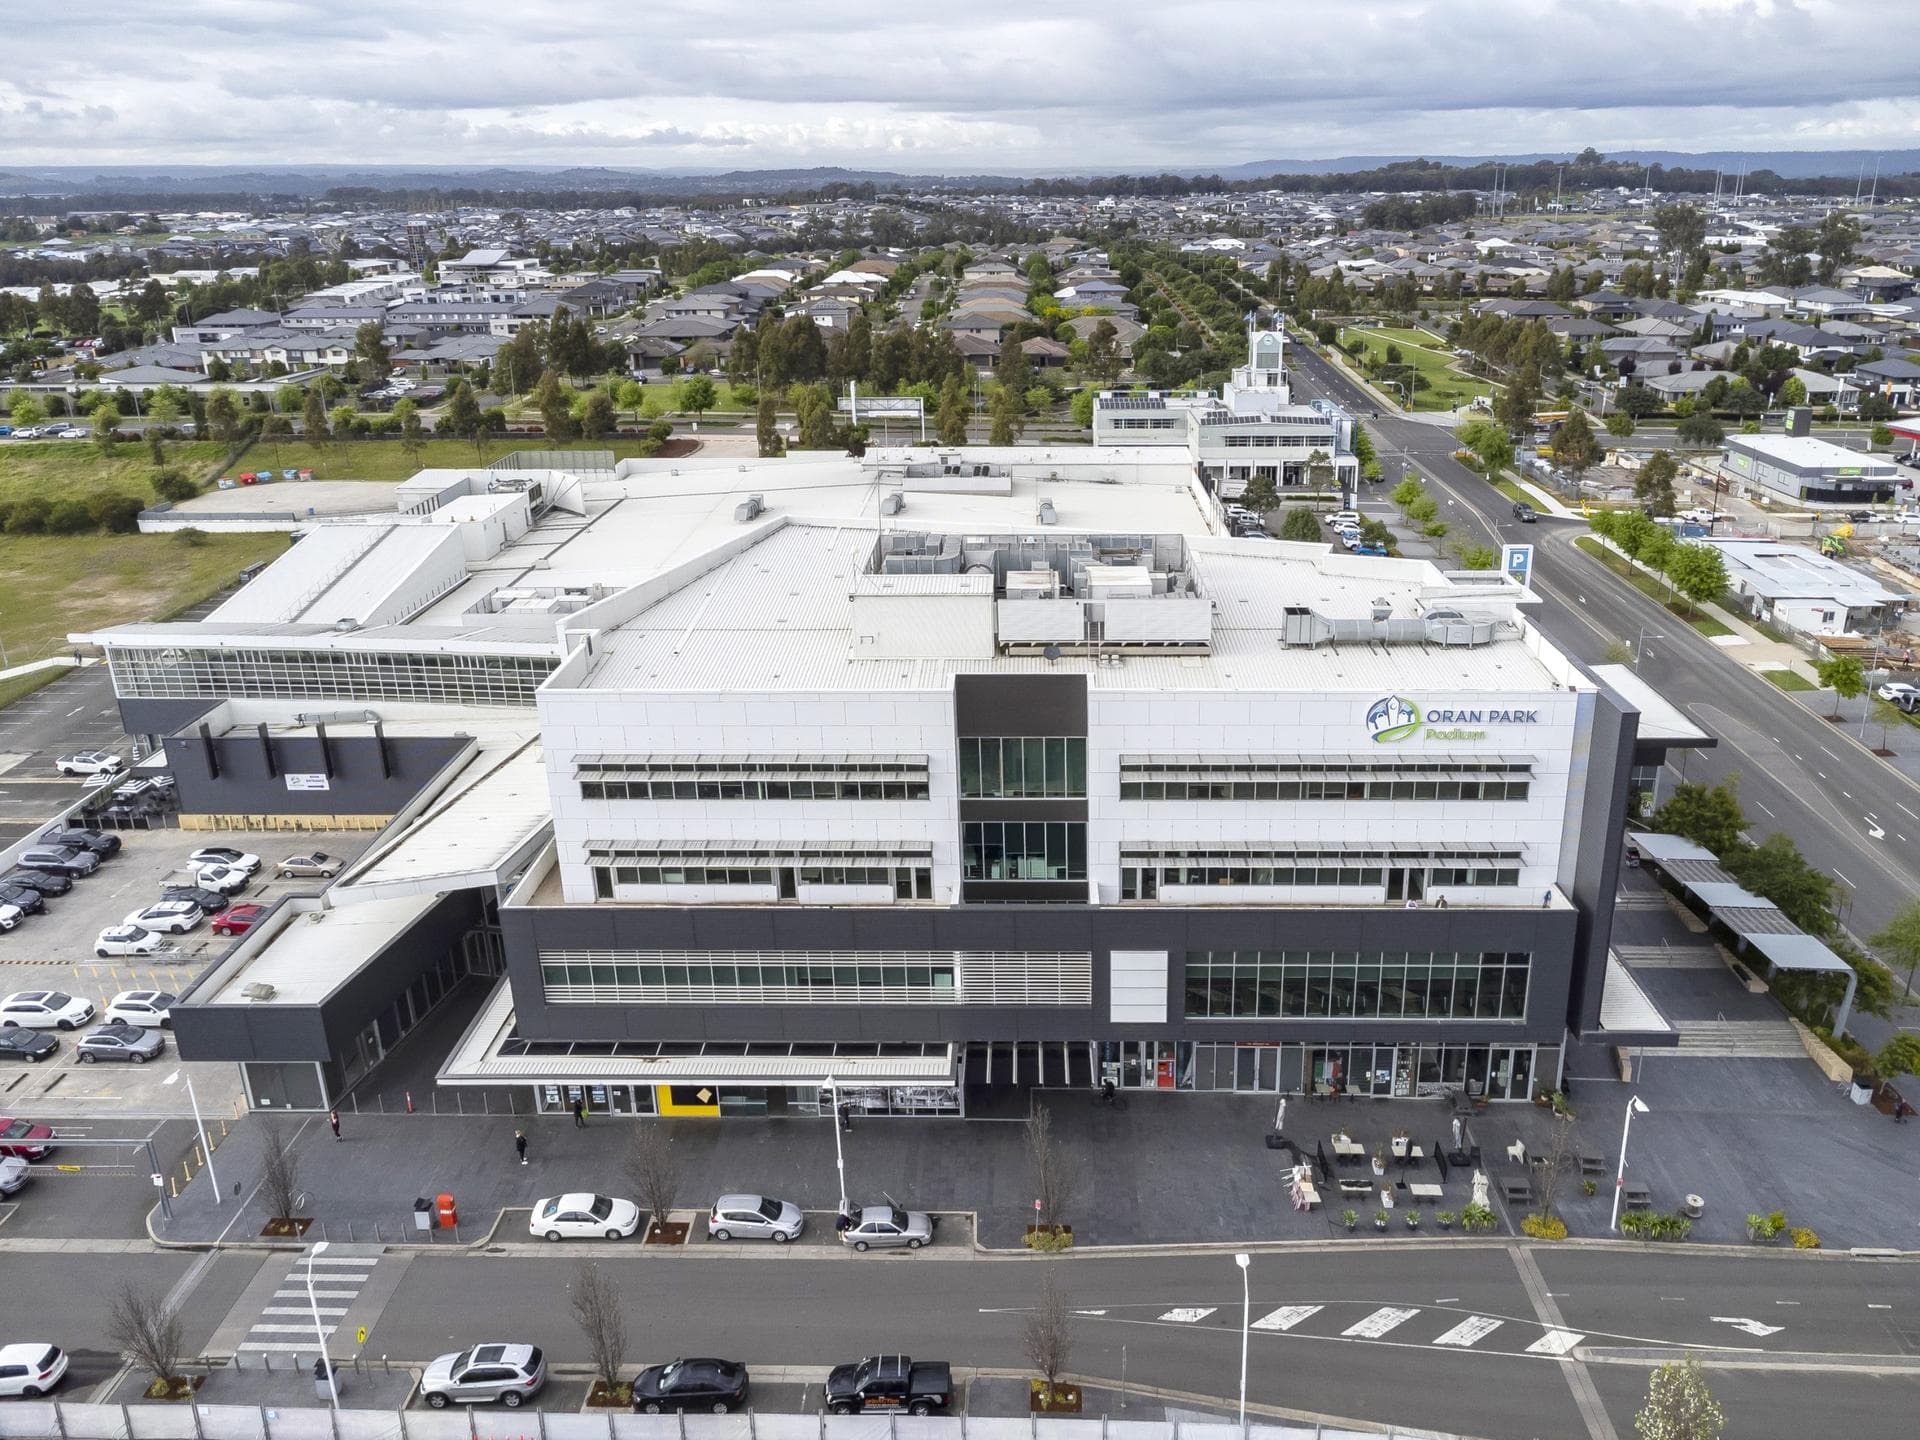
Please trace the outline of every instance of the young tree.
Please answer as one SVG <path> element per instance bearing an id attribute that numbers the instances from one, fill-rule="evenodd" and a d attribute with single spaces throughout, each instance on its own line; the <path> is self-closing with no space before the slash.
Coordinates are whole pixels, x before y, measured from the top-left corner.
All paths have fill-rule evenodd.
<path id="1" fill-rule="evenodd" d="M 1920 1075 L 1920 1035 L 1906 1032 L 1896 1032 L 1874 1053 L 1874 1067 L 1881 1076 L 1888 1077 L 1901 1073 Z"/>
<path id="2" fill-rule="evenodd" d="M 330 442 L 331 437 L 323 395 L 318 388 L 309 388 L 303 403 L 303 434 L 308 444 L 315 449 L 324 449 Z"/>
<path id="3" fill-rule="evenodd" d="M 1606 417 L 1605 425 L 1608 433 L 1617 438 L 1625 438 L 1634 434 L 1635 424 L 1633 416 L 1623 410 L 1616 410 Z"/>
<path id="4" fill-rule="evenodd" d="M 1037 1202 L 1035 1220 L 1040 1232 L 1051 1232 L 1064 1224 L 1063 1215 L 1072 1202 L 1078 1189 L 1080 1177 L 1078 1162 L 1054 1135 L 1050 1110 L 1037 1102 L 1026 1123 L 1025 1140 L 1032 1188 Z"/>
<path id="5" fill-rule="evenodd" d="M 991 423 L 989 444 L 996 446 L 1009 446 L 1015 443 L 1024 429 L 1024 418 L 1021 399 L 1017 393 L 997 384 L 990 402 Z"/>
<path id="6" fill-rule="evenodd" d="M 389 348 L 385 340 L 383 327 L 379 322 L 370 320 L 357 327 L 352 355 L 358 366 L 362 383 L 371 386 L 383 385 L 389 377 L 391 363 Z"/>
<path id="7" fill-rule="evenodd" d="M 345 438 L 351 434 L 358 418 L 357 411 L 351 402 L 343 402 L 333 408 L 329 415 L 334 438 Z"/>
<path id="8" fill-rule="evenodd" d="M 693 375 L 679 382 L 674 389 L 677 408 L 694 416 L 696 420 L 707 410 L 712 408 L 717 399 L 717 392 L 712 379 L 704 375 Z"/>
<path id="9" fill-rule="evenodd" d="M 1889 964 L 1906 969 L 1906 996 L 1911 999 L 1916 969 L 1920 971 L 1920 899 L 1908 903 L 1894 915 L 1885 928 L 1871 938 L 1871 943 Z"/>
<path id="10" fill-rule="evenodd" d="M 968 415 L 964 383 L 960 375 L 956 373 L 948 375 L 942 385 L 936 419 L 936 429 L 939 443 L 944 446 L 958 446 L 966 444 Z"/>
<path id="11" fill-rule="evenodd" d="M 1069 414 L 1074 423 L 1081 428 L 1090 428 L 1093 423 L 1096 401 L 1096 394 L 1090 389 L 1081 389 L 1074 393 L 1069 403 Z"/>
<path id="12" fill-rule="evenodd" d="M 630 1136 L 624 1165 L 626 1177 L 639 1203 L 649 1214 L 648 1234 L 668 1220 L 679 1182 L 679 1161 L 665 1123 L 658 1120 L 635 1125 Z"/>
<path id="13" fill-rule="evenodd" d="M 579 424 L 581 436 L 591 439 L 603 439 L 613 434 L 617 427 L 618 419 L 613 400 L 605 389 L 597 388 L 586 395 Z"/>
<path id="14" fill-rule="evenodd" d="M 548 439 L 562 443 L 574 439 L 577 433 L 571 410 L 571 401 L 557 374 L 549 369 L 540 379 L 533 392 L 533 399 L 542 416 L 544 430 Z"/>
<path id="15" fill-rule="evenodd" d="M 1777 400 L 1782 407 L 1793 407 L 1805 405 L 1807 399 L 1807 392 L 1804 382 L 1797 376 L 1789 376 L 1781 385 L 1777 393 Z"/>
<path id="16" fill-rule="evenodd" d="M 1671 453 L 1663 449 L 1657 451 L 1635 471 L 1634 490 L 1636 498 L 1644 502 L 1653 515 L 1673 515 L 1678 501 L 1674 489 L 1674 483 L 1678 475 L 1678 463 Z"/>
<path id="17" fill-rule="evenodd" d="M 759 394 L 756 415 L 756 436 L 758 453 L 761 458 L 774 458 L 785 454 L 785 445 L 777 424 L 777 396 L 772 388 L 762 388 Z"/>
<path id="18" fill-rule="evenodd" d="M 824 383 L 793 386 L 790 393 L 799 427 L 799 444 L 803 449 L 830 449 L 835 447 L 834 412 L 831 396 Z"/>
<path id="19" fill-rule="evenodd" d="M 597 1265 L 584 1260 L 577 1263 L 568 1289 L 571 1313 L 585 1338 L 594 1373 L 610 1396 L 621 1384 L 619 1374 L 627 1349 L 627 1330 L 618 1287 L 612 1278 Z"/>
<path id="20" fill-rule="evenodd" d="M 1737 846 L 1722 857 L 1722 865 L 1746 890 L 1771 900 L 1787 918 L 1811 935 L 1822 936 L 1832 934 L 1836 926 L 1833 911 L 1834 886 L 1830 877 L 1808 864 L 1790 835 L 1783 832 L 1774 832 L 1757 846 Z"/>
<path id="21" fill-rule="evenodd" d="M 1682 1362 L 1657 1366 L 1650 1378 L 1647 1402 L 1635 1418 L 1635 1429 L 1641 1440 L 1719 1440 L 1726 1426 L 1725 1412 L 1708 1391 L 1697 1357 L 1689 1356 Z"/>
<path id="22" fill-rule="evenodd" d="M 1704 847 L 1720 857 L 1728 854 L 1741 844 L 1741 834 L 1749 823 L 1737 800 L 1737 774 L 1731 774 L 1722 783 L 1711 787 L 1696 783 L 1684 783 L 1676 787 L 1651 822 L 1656 831 L 1678 835 Z"/>
<path id="23" fill-rule="evenodd" d="M 1023 396 L 1032 383 L 1032 369 L 1021 342 L 1010 333 L 1002 342 L 994 369 L 995 377 L 1003 389 L 1017 397 Z"/>
<path id="24" fill-rule="evenodd" d="M 116 424 L 119 418 L 117 410 L 112 405 L 102 405 L 95 411 L 93 426 L 93 437 L 96 447 L 103 456 L 112 456 L 116 446 Z"/>
<path id="25" fill-rule="evenodd" d="M 1499 555 L 1492 547 L 1478 544 L 1461 544 L 1456 551 L 1456 558 L 1459 568 L 1465 570 L 1492 570 L 1499 567 Z"/>
<path id="26" fill-rule="evenodd" d="M 238 409 L 232 392 L 224 388 L 217 388 L 209 395 L 207 401 L 207 420 L 213 438 L 222 443 L 232 443 L 237 436 L 239 416 Z"/>
<path id="27" fill-rule="evenodd" d="M 184 1325 L 177 1309 L 168 1305 L 163 1294 L 158 1289 L 146 1289 L 128 1279 L 122 1280 L 110 1300 L 107 1321 L 108 1336 L 127 1363 L 150 1374 L 155 1388 L 170 1396 L 173 1383 L 178 1379 L 184 1343 Z"/>
<path id="28" fill-rule="evenodd" d="M 1247 508 L 1263 516 L 1279 506 L 1280 499 L 1273 477 L 1267 474 L 1256 474 L 1246 485 L 1239 501 Z"/>
<path id="29" fill-rule="evenodd" d="M 292 436 L 291 420 L 287 417 L 279 414 L 270 414 L 262 419 L 260 426 L 260 438 L 271 447 L 276 467 L 281 463 L 281 444 Z"/>
<path id="30" fill-rule="evenodd" d="M 1094 326 L 1087 336 L 1085 358 L 1082 368 L 1089 379 L 1102 383 L 1110 383 L 1118 377 L 1121 367 L 1121 359 L 1117 344 L 1117 331 L 1111 321 L 1103 318 Z"/>
<path id="31" fill-rule="evenodd" d="M 1311 511 L 1303 506 L 1292 506 L 1287 509 L 1283 517 L 1278 534 L 1282 540 L 1310 543 L 1318 542 L 1322 537 L 1319 523 Z"/>
<path id="32" fill-rule="evenodd" d="M 400 443 L 403 452 L 416 463 L 425 443 L 424 429 L 418 413 L 418 407 L 414 401 L 402 398 L 393 406 L 392 415 L 399 425 Z"/>
<path id="33" fill-rule="evenodd" d="M 287 1132 L 280 1124 L 269 1122 L 265 1129 L 264 1149 L 259 1164 L 258 1187 L 270 1219 L 288 1223 L 294 1218 L 292 1213 L 300 1193 L 298 1157 L 293 1150 Z"/>
<path id="34" fill-rule="evenodd" d="M 472 438 L 480 424 L 481 414 L 480 407 L 471 387 L 464 379 L 456 379 L 450 384 L 446 398 L 446 407 L 439 427 L 460 438 Z"/>
<path id="35" fill-rule="evenodd" d="M 1816 675 L 1822 687 L 1833 689 L 1835 698 L 1830 718 L 1838 718 L 1840 701 L 1854 698 L 1863 693 L 1866 687 L 1864 665 L 1856 655 L 1834 655 L 1815 663 Z"/>
<path id="36" fill-rule="evenodd" d="M 1676 427 L 1676 437 L 1683 444 L 1699 448 L 1713 448 L 1723 444 L 1725 437 L 1725 428 L 1708 414 L 1696 413 L 1681 420 Z"/>
<path id="37" fill-rule="evenodd" d="M 1586 470 L 1598 462 L 1604 453 L 1583 410 L 1573 408 L 1555 436 L 1553 450 L 1558 462 L 1571 473 L 1577 483 Z"/>
<path id="38" fill-rule="evenodd" d="M 1049 1263 L 1042 1274 L 1041 1284 L 1034 1308 L 1024 1320 L 1024 1342 L 1026 1357 L 1044 1383 L 1044 1405 L 1051 1405 L 1060 1376 L 1069 1369 L 1072 1345 L 1071 1312 L 1066 1294 L 1058 1279 L 1056 1263 Z"/>
<path id="39" fill-rule="evenodd" d="M 1675 545 L 1661 567 L 1674 587 L 1695 606 L 1715 602 L 1725 594 L 1729 583 L 1723 553 L 1711 545 L 1682 543 Z"/>

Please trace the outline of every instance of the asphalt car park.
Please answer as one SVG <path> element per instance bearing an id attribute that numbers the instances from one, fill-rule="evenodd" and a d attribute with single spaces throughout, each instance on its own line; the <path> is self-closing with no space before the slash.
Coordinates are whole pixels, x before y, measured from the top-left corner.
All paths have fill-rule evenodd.
<path id="1" fill-rule="evenodd" d="M 97 782 L 85 777 L 61 775 L 55 765 L 60 756 L 99 749 L 134 759 L 131 742 L 124 732 L 106 667 L 92 666 L 67 674 L 0 710 L 0 844 L 25 835 L 51 815 L 78 801 Z"/>

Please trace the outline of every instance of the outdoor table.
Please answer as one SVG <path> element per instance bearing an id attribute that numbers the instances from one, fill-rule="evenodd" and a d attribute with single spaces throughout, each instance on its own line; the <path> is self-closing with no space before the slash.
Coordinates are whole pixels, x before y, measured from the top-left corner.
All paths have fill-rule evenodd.
<path id="1" fill-rule="evenodd" d="M 1412 1183 L 1408 1185 L 1408 1193 L 1415 1199 L 1436 1202 L 1442 1199 L 1444 1194 L 1442 1185 L 1423 1183 Z"/>
<path id="2" fill-rule="evenodd" d="M 1643 1182 L 1626 1182 L 1622 1188 L 1622 1201 L 1629 1208 L 1651 1208 L 1651 1201 L 1649 1189 Z"/>
<path id="3" fill-rule="evenodd" d="M 1584 1152 L 1577 1155 L 1580 1172 L 1583 1177 L 1604 1175 L 1605 1169 L 1605 1161 L 1601 1156 Z"/>

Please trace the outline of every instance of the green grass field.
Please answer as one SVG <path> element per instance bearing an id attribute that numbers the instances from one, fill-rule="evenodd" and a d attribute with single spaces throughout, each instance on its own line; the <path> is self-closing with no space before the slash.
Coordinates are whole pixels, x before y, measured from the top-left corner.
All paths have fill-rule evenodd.
<path id="1" fill-rule="evenodd" d="M 1384 361 L 1387 345 L 1399 346 L 1403 361 L 1428 381 L 1428 389 L 1415 391 L 1412 398 L 1414 410 L 1451 410 L 1493 390 L 1489 384 L 1451 369 L 1452 356 L 1433 336 L 1425 332 L 1393 327 L 1351 327 L 1340 331 L 1339 340 L 1343 346 L 1357 338 L 1363 342 L 1370 357 Z M 1393 387 L 1385 387 L 1389 394 L 1399 395 Z"/>
<path id="2" fill-rule="evenodd" d="M 47 669 L 0 681 L 0 709 L 44 687 L 69 672 L 66 668 L 52 667 Z"/>
<path id="3" fill-rule="evenodd" d="M 0 500 L 13 500 L 39 494 L 51 500 L 72 497 L 84 499 L 100 491 L 118 491 L 152 501 L 151 478 L 155 470 L 147 443 L 120 442 L 112 456 L 102 456 L 91 441 L 14 442 L 0 439 Z M 168 465 L 178 465 L 199 480 L 209 474 L 225 453 L 225 447 L 212 441 L 163 441 Z"/>
<path id="4" fill-rule="evenodd" d="M 165 619 L 229 586 L 244 566 L 279 555 L 289 543 L 284 533 L 208 536 L 202 545 L 189 545 L 173 535 L 0 536 L 0 636 L 13 663 L 24 663 L 62 650 L 68 633 L 133 621 Z"/>
<path id="5" fill-rule="evenodd" d="M 1802 692 L 1815 690 L 1819 687 L 1796 672 L 1789 669 L 1769 669 L 1759 672 L 1769 681 L 1781 690 L 1789 692 Z"/>

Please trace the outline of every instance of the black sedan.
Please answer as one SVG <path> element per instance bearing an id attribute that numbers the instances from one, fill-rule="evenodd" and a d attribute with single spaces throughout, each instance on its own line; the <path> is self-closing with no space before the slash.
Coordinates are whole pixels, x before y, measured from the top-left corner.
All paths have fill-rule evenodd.
<path id="1" fill-rule="evenodd" d="M 50 1057 L 58 1051 L 59 1044 L 54 1036 L 42 1030 L 19 1027 L 11 1027 L 0 1031 L 0 1059 L 36 1063 Z"/>
<path id="2" fill-rule="evenodd" d="M 10 871 L 0 878 L 0 883 L 9 886 L 35 890 L 44 897 L 57 897 L 72 891 L 73 881 L 68 877 L 25 867 Z"/>
<path id="3" fill-rule="evenodd" d="M 203 887 L 187 884 L 171 884 L 161 887 L 160 898 L 164 901 L 186 901 L 196 904 L 205 914 L 216 914 L 228 908 L 232 901 L 226 894 Z"/>
<path id="4" fill-rule="evenodd" d="M 0 882 L 0 904 L 10 904 L 21 910 L 23 914 L 32 915 L 42 913 L 46 907 L 45 897 L 37 890 L 7 882 Z"/>
<path id="5" fill-rule="evenodd" d="M 633 1379 L 633 1409 L 640 1413 L 696 1411 L 724 1414 L 745 1404 L 749 1381 L 747 1368 L 742 1363 L 710 1358 L 690 1358 L 644 1369 Z"/>

